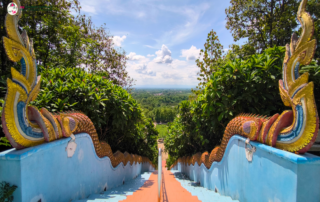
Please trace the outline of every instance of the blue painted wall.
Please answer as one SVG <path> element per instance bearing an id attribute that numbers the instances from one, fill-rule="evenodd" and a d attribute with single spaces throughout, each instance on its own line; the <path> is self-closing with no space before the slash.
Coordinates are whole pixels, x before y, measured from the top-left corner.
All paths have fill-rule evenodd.
<path id="1" fill-rule="evenodd" d="M 0 181 L 6 181 L 19 187 L 14 193 L 14 201 L 29 202 L 37 201 L 48 202 L 52 201 L 57 202 L 61 201 L 66 202 L 76 199 L 83 199 L 87 197 L 91 194 L 102 192 L 106 186 L 107 189 L 122 185 L 123 181 L 131 180 L 143 172 L 148 171 L 153 171 L 152 166 L 148 163 L 140 164 L 135 162 L 132 166 L 128 163 L 125 167 L 122 162 L 115 168 L 112 167 L 109 157 L 100 158 L 96 155 L 92 141 L 88 134 L 83 133 L 75 135 L 77 147 L 73 156 L 69 159 L 67 156 L 66 148 L 70 138 L 63 139 L 22 150 L 17 150 L 13 149 L 0 153 Z"/>
<path id="2" fill-rule="evenodd" d="M 188 175 L 190 179 L 198 182 L 206 188 L 213 190 L 217 189 L 220 194 L 225 195 L 243 202 L 267 202 L 271 201 L 280 202 L 309 201 L 307 202 L 320 201 L 320 158 L 311 154 L 299 155 L 284 151 L 256 142 L 249 142 L 252 146 L 256 147 L 256 151 L 253 155 L 252 162 L 247 161 L 245 153 L 245 138 L 238 136 L 233 136 L 230 140 L 223 158 L 220 162 L 214 162 L 209 170 L 202 164 L 199 166 L 196 162 L 196 165 L 187 166 L 180 163 L 174 168 Z"/>

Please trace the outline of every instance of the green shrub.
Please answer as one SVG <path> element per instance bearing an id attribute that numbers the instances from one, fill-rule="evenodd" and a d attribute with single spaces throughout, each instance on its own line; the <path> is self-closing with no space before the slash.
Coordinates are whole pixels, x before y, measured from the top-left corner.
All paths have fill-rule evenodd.
<path id="1" fill-rule="evenodd" d="M 158 133 L 154 128 L 152 121 L 147 119 L 142 115 L 141 108 L 128 92 L 121 87 L 110 82 L 103 73 L 95 74 L 91 74 L 80 68 L 52 68 L 50 69 L 42 69 L 41 74 L 41 90 L 37 98 L 32 104 L 40 108 L 44 107 L 52 112 L 59 112 L 75 110 L 81 111 L 87 115 L 93 122 L 97 130 L 100 139 L 109 143 L 114 153 L 118 150 L 145 156 L 149 157 L 151 161 L 156 160 L 155 156 L 157 152 L 156 141 Z"/>
<path id="2" fill-rule="evenodd" d="M 165 141 L 165 146 L 169 153 L 170 157 L 168 163 L 184 155 L 192 155 L 197 152 L 211 151 L 215 146 L 219 145 L 228 122 L 237 115 L 244 112 L 269 116 L 281 112 L 285 109 L 279 94 L 278 84 L 278 80 L 282 78 L 282 64 L 285 50 L 283 46 L 266 49 L 262 54 L 255 54 L 245 60 L 237 58 L 224 61 L 225 65 L 217 69 L 211 76 L 204 89 L 194 101 L 185 101 L 180 104 L 180 108 L 179 115 L 169 127 L 169 134 Z"/>
<path id="3" fill-rule="evenodd" d="M 0 201 L 3 202 L 12 202 L 14 199 L 13 194 L 14 192 L 17 188 L 17 186 L 13 185 L 8 184 L 10 183 L 5 182 L 1 182 L 0 185 Z"/>
<path id="4" fill-rule="evenodd" d="M 11 145 L 6 137 L 4 137 L 4 134 L 2 130 L 2 123 L 0 120 L 0 152 L 7 149 L 11 147 Z M 2 113 L 2 112 L 4 101 L 3 99 L 0 99 L 0 119 L 1 121 Z"/>
<path id="5" fill-rule="evenodd" d="M 317 107 L 318 114 L 320 111 L 320 67 L 316 60 L 312 60 L 312 61 L 310 64 L 300 68 L 300 74 L 305 73 L 303 72 L 308 72 L 309 74 L 309 80 L 314 82 L 314 94 Z"/>
<path id="6" fill-rule="evenodd" d="M 159 138 L 165 138 L 167 136 L 168 132 L 168 128 L 166 124 L 157 124 L 156 129 L 159 133 Z"/>

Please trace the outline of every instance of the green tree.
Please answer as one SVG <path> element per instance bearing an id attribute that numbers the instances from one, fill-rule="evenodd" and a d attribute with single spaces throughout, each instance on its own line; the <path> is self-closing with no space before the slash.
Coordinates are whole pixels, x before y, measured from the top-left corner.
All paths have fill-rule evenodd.
<path id="1" fill-rule="evenodd" d="M 145 156 L 155 163 L 156 159 L 154 153 L 157 153 L 156 145 L 157 133 L 151 120 L 145 118 L 139 105 L 126 90 L 99 75 L 89 73 L 80 68 L 52 68 L 41 70 L 41 90 L 36 100 L 32 104 L 39 108 L 43 107 L 52 112 L 60 112 L 72 110 L 81 111 L 87 115 L 92 121 L 97 131 L 100 140 L 108 141 L 114 153 L 118 150 Z"/>
<path id="2" fill-rule="evenodd" d="M 300 1 L 294 0 L 231 0 L 231 6 L 225 10 L 227 22 L 226 27 L 231 31 L 235 41 L 244 38 L 248 38 L 248 44 L 254 47 L 257 52 L 261 52 L 268 47 L 279 46 L 283 46 L 290 42 L 291 37 L 293 30 L 297 28 L 296 14 Z"/>
<path id="3" fill-rule="evenodd" d="M 307 12 L 309 12 L 313 20 L 314 24 L 314 37 L 317 41 L 317 46 L 314 58 L 316 59 L 319 64 L 320 62 L 320 4 L 319 0 L 308 0 L 307 8 Z M 300 31 L 301 33 L 301 30 Z"/>
<path id="4" fill-rule="evenodd" d="M 155 121 L 159 123 L 161 120 L 161 111 L 158 109 L 156 109 L 155 114 Z"/>
<path id="5" fill-rule="evenodd" d="M 183 101 L 179 106 L 179 111 L 178 115 L 170 125 L 168 123 L 169 133 L 165 141 L 165 146 L 171 159 L 168 160 L 168 164 L 179 157 L 187 155 L 192 155 L 198 152 L 211 151 L 215 146 L 219 145 L 226 126 L 233 117 L 243 112 L 270 116 L 285 109 L 279 94 L 278 84 L 278 80 L 282 78 L 282 64 L 285 50 L 283 46 L 266 49 L 262 54 L 254 54 L 245 60 L 238 58 L 226 60 L 224 65 L 217 69 L 211 76 L 209 82 L 206 83 L 204 88 L 194 101 Z"/>
<path id="6" fill-rule="evenodd" d="M 103 71 L 108 72 L 106 78 L 121 86 L 129 88 L 133 85 L 134 80 L 129 76 L 126 70 L 126 64 L 127 58 L 125 52 L 120 49 L 115 49 L 113 45 L 112 37 L 106 30 L 105 25 L 97 27 L 93 24 L 91 18 L 80 14 L 81 7 L 78 0 L 39 0 L 35 1 L 29 0 L 21 1 L 21 5 L 25 7 L 23 10 L 23 15 L 19 22 L 19 26 L 20 32 L 26 31 L 30 39 L 33 39 L 33 43 L 38 64 L 42 65 L 46 68 L 63 67 L 86 67 L 92 72 Z M 0 53 L 1 67 L 1 75 L 10 75 L 10 67 L 14 65 L 8 59 L 1 45 Z M 4 18 L 7 13 L 7 6 L 10 1 L 4 0 L 0 0 L 0 18 L 1 32 L 2 36 L 6 36 L 4 24 Z M 71 11 L 75 12 L 75 16 L 71 14 Z M 20 68 L 19 63 L 15 67 Z"/>
<path id="7" fill-rule="evenodd" d="M 78 50 L 81 46 L 80 25 L 79 27 L 75 21 L 75 17 L 70 14 L 71 9 L 79 15 L 80 9 L 79 0 L 66 1 L 64 0 L 40 0 L 36 1 L 26 0 L 21 2 L 21 5 L 25 7 L 22 11 L 22 17 L 19 22 L 20 32 L 24 30 L 28 33 L 29 38 L 33 39 L 33 43 L 37 60 L 39 64 L 41 64 L 45 67 L 52 67 L 61 63 L 69 67 L 75 66 L 78 61 L 77 59 L 80 55 L 74 50 Z M 40 10 L 39 7 L 43 7 Z"/>
<path id="8" fill-rule="evenodd" d="M 23 13 L 18 26 L 20 32 L 27 31 L 30 40 L 32 39 L 37 60 L 38 68 L 39 72 L 57 68 L 70 68 L 87 66 L 90 72 L 101 76 L 104 79 L 112 81 L 112 83 L 129 88 L 133 85 L 133 81 L 126 70 L 126 59 L 125 52 L 114 48 L 112 42 L 112 38 L 105 30 L 105 26 L 95 27 L 89 17 L 80 14 L 81 7 L 78 0 L 38 0 L 36 1 L 30 0 L 21 1 L 21 6 L 24 6 Z M 19 70 L 21 66 L 19 62 L 15 64 L 9 61 L 3 46 L 1 44 L 0 49 L 0 99 L 4 99 L 6 91 L 6 79 L 11 77 L 10 67 L 14 67 Z M 7 5 L 12 1 L 6 0 L 0 0 L 0 35 L 6 37 L 6 32 L 4 23 L 7 12 Z M 5 136 L 1 130 L 0 130 L 0 138 Z M 71 15 L 71 11 L 76 12 L 75 16 Z M 35 9 L 28 9 L 33 7 Z M 2 37 L 0 39 L 2 44 Z"/>
<path id="9" fill-rule="evenodd" d="M 6 14 L 8 13 L 7 10 L 7 5 L 11 2 L 13 1 L 9 0 L 0 0 L 0 48 L 0 95 L 0 99 L 3 98 L 4 98 L 6 91 L 6 79 L 11 76 L 10 70 L 12 66 L 13 67 L 19 68 L 21 66 L 16 65 L 8 59 L 3 44 L 3 37 L 1 36 L 6 36 L 6 27 L 4 26 L 5 18 Z M 2 132 L 2 130 L 0 130 L 0 135 Z M 0 137 L 2 136 L 1 134 Z"/>
<path id="10" fill-rule="evenodd" d="M 255 53 L 255 51 L 254 47 L 249 44 L 245 44 L 241 46 L 234 44 L 233 44 L 229 46 L 230 48 L 230 49 L 227 53 L 225 57 L 226 60 L 232 60 L 238 58 L 242 59 L 246 59 L 248 58 Z"/>
<path id="11" fill-rule="evenodd" d="M 199 94 L 201 90 L 209 80 L 212 73 L 216 71 L 223 61 L 222 58 L 223 51 L 223 47 L 220 43 L 218 37 L 214 31 L 213 30 L 208 33 L 208 36 L 205 44 L 204 45 L 204 51 L 202 48 L 200 51 L 200 56 L 196 61 L 197 65 L 200 69 L 199 74 L 199 78 L 198 76 L 199 83 L 197 87 L 198 90 L 192 90 L 195 94 Z"/>

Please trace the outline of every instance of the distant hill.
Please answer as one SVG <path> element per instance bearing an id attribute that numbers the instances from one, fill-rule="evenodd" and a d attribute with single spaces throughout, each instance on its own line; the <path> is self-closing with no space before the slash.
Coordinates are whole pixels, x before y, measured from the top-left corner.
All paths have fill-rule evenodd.
<path id="1" fill-rule="evenodd" d="M 181 101 L 187 100 L 192 93 L 190 88 L 188 89 L 162 89 L 142 88 L 140 89 L 134 89 L 131 93 L 133 97 L 141 106 L 146 117 L 151 118 L 154 122 L 161 123 L 159 122 L 166 123 L 172 121 L 176 115 L 178 110 L 178 106 Z"/>

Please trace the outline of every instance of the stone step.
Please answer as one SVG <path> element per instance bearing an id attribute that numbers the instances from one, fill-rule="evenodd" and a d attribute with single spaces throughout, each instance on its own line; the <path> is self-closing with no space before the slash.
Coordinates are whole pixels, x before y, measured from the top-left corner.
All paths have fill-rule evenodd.
<path id="1" fill-rule="evenodd" d="M 227 196 L 223 196 L 213 190 L 209 190 L 206 188 L 200 186 L 200 185 L 193 181 L 189 180 L 189 178 L 185 175 L 179 172 L 179 171 L 172 170 L 170 171 L 174 174 L 176 179 L 181 183 L 182 187 L 186 189 L 188 191 L 194 196 L 197 196 L 200 201 L 205 202 L 240 202 L 237 200 L 233 200 L 231 197 Z"/>

